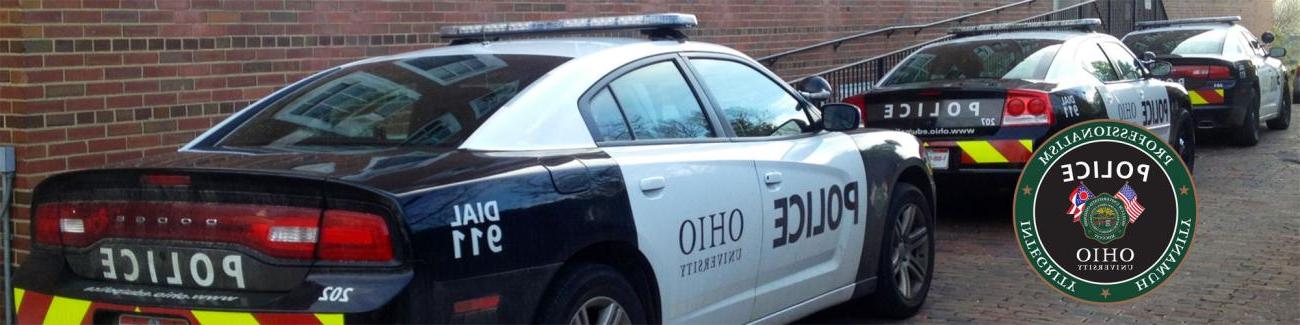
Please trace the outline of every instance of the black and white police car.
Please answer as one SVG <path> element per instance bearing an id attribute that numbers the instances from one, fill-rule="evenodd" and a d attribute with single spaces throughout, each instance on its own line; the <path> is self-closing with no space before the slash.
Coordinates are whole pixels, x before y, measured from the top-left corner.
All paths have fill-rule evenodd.
<path id="1" fill-rule="evenodd" d="M 791 321 L 829 306 L 854 300 L 896 317 L 912 316 L 926 299 L 934 264 L 934 188 L 917 139 L 903 132 L 859 129 L 858 109 L 841 103 L 817 107 L 750 58 L 730 48 L 685 40 L 678 29 L 697 25 L 693 14 L 647 15 L 448 27 L 441 34 L 459 45 L 364 60 L 321 72 L 291 85 L 237 113 L 176 152 L 110 167 L 51 176 L 34 190 L 31 254 L 16 276 L 20 323 L 230 324 L 235 323 L 643 323 L 730 323 Z M 557 38 L 499 41 L 503 35 L 604 29 L 641 29 L 653 39 Z"/>
<path id="2" fill-rule="evenodd" d="M 1135 24 L 1138 30 L 1123 37 L 1124 43 L 1137 53 L 1152 53 L 1150 58 L 1169 62 L 1175 65 L 1169 78 L 1185 85 L 1189 95 L 1199 129 L 1230 129 L 1235 142 L 1242 145 L 1254 145 L 1259 142 L 1259 121 L 1264 120 L 1271 129 L 1281 130 L 1289 127 L 1292 101 L 1288 70 L 1278 58 L 1286 56 L 1286 49 L 1279 47 L 1265 49 L 1264 45 L 1272 42 L 1276 36 L 1266 31 L 1258 40 L 1245 28 L 1236 24 L 1241 17 L 1231 16 L 1143 22 Z"/>
<path id="3" fill-rule="evenodd" d="M 862 94 L 847 97 L 843 101 L 862 108 L 866 127 L 903 130 L 924 140 L 930 165 L 939 176 L 974 175 L 1000 177 L 1018 175 L 1036 147 L 1057 131 L 1077 123 L 1094 119 L 1117 119 L 1145 126 L 1179 151 L 1169 156 L 1180 157 L 1191 167 L 1195 156 L 1195 131 L 1186 92 L 1177 84 L 1156 79 L 1170 73 L 1170 64 L 1156 61 L 1140 61 L 1116 38 L 1092 30 L 1101 23 L 1098 18 L 1034 23 L 996 24 L 954 28 L 950 32 L 954 37 L 921 48 L 904 59 L 883 77 L 874 88 Z"/>

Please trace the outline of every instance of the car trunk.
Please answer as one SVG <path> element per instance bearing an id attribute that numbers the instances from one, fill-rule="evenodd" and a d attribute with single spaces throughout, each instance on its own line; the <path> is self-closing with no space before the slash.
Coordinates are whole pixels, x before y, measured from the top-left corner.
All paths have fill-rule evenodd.
<path id="1" fill-rule="evenodd" d="M 1182 84 L 1189 93 L 1189 98 L 1193 105 L 1231 105 L 1232 89 L 1237 86 L 1240 71 L 1229 62 L 1217 58 L 1189 56 L 1160 56 L 1158 60 L 1170 62 L 1174 67 L 1170 75 L 1164 79 Z"/>
<path id="2" fill-rule="evenodd" d="M 864 123 L 866 127 L 902 130 L 923 139 L 943 139 L 987 136 L 995 134 L 1003 127 L 1004 107 L 1008 97 L 1009 89 L 1025 88 L 1034 85 L 1029 82 L 1017 80 L 969 80 L 957 82 L 932 82 L 908 84 L 896 87 L 879 88 L 858 97 L 845 100 L 851 103 L 857 100 L 860 107 L 864 106 Z"/>
<path id="3" fill-rule="evenodd" d="M 217 170 L 189 169 L 112 169 L 69 173 L 52 177 L 37 187 L 33 201 L 33 237 L 38 250 L 62 255 L 72 279 L 81 282 L 165 288 L 200 289 L 270 293 L 291 291 L 303 285 L 310 271 L 335 267 L 389 269 L 401 265 L 401 230 L 397 221 L 398 211 L 386 197 L 355 187 L 318 178 Z"/>

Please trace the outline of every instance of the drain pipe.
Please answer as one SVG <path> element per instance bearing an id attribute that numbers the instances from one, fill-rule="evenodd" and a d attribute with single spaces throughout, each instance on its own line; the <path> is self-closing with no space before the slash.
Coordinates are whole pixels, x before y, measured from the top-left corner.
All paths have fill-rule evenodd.
<path id="1" fill-rule="evenodd" d="M 0 176 L 3 180 L 0 202 L 0 222 L 3 222 L 3 274 L 4 278 L 3 285 L 5 306 L 4 311 L 4 324 L 15 324 L 14 313 L 17 307 L 13 302 L 12 267 L 12 240 L 10 206 L 13 192 L 15 165 L 14 147 L 0 147 Z"/>

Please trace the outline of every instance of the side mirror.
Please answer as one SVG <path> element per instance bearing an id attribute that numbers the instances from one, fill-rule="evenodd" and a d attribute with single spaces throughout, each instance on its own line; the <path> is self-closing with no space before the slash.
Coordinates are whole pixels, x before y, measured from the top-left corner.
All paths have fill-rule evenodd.
<path id="1" fill-rule="evenodd" d="M 1276 35 L 1271 32 L 1265 32 L 1261 35 L 1260 39 L 1263 43 L 1267 44 L 1271 43 L 1275 41 Z"/>
<path id="2" fill-rule="evenodd" d="M 814 76 L 803 79 L 798 85 L 797 89 L 804 98 L 817 104 L 821 104 L 831 97 L 832 87 L 829 82 L 825 78 L 818 76 Z"/>
<path id="3" fill-rule="evenodd" d="M 857 107 L 849 104 L 839 103 L 834 103 L 825 105 L 821 107 L 822 115 L 822 125 L 825 130 L 830 131 L 847 131 L 857 129 L 860 123 L 861 113 Z"/>
<path id="4" fill-rule="evenodd" d="M 1165 77 L 1169 76 L 1172 72 L 1173 66 L 1171 63 L 1163 61 L 1157 61 L 1150 64 L 1148 68 L 1149 72 L 1152 77 Z"/>
<path id="5" fill-rule="evenodd" d="M 1287 54 L 1287 49 L 1282 47 L 1273 47 L 1269 49 L 1268 54 L 1269 57 L 1277 58 L 1281 58 L 1286 56 Z"/>

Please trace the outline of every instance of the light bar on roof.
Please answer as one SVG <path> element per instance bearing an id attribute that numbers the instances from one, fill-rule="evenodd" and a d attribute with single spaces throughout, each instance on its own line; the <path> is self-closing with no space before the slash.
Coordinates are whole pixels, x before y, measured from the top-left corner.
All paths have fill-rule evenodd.
<path id="1" fill-rule="evenodd" d="M 1134 27 L 1140 29 L 1179 25 L 1194 24 L 1217 23 L 1222 23 L 1232 25 L 1242 20 L 1240 16 L 1222 16 L 1220 17 L 1206 17 L 1182 19 L 1139 22 L 1135 23 Z"/>
<path id="2" fill-rule="evenodd" d="M 638 29 L 674 29 L 695 27 L 699 24 L 696 16 L 691 14 L 671 13 L 603 17 L 580 18 L 542 21 L 510 22 L 474 25 L 446 26 L 441 29 L 441 37 L 446 38 L 482 38 L 511 35 L 584 31 Z"/>
<path id="3" fill-rule="evenodd" d="M 974 26 L 952 28 L 948 33 L 958 36 L 965 36 L 1003 32 L 1045 30 L 1060 30 L 1065 29 L 1072 30 L 1093 31 L 1093 28 L 1101 25 L 1101 20 L 1096 18 L 1053 21 L 1042 22 L 990 24 Z"/>

